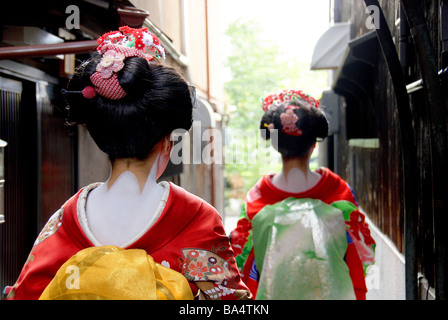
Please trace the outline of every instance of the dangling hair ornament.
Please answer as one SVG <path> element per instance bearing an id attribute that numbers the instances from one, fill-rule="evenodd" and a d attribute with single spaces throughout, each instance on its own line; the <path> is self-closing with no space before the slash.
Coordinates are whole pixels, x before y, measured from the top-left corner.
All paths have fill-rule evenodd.
<path id="1" fill-rule="evenodd" d="M 87 86 L 81 91 L 69 91 L 65 89 L 62 89 L 61 92 L 63 94 L 72 93 L 81 94 L 87 99 L 93 99 L 97 94 L 95 90 L 96 89 L 91 86 Z"/>
<path id="2" fill-rule="evenodd" d="M 165 51 L 157 37 L 148 31 L 148 28 L 134 29 L 127 26 L 119 27 L 119 31 L 112 31 L 104 34 L 96 40 L 98 45 L 97 50 L 102 57 L 96 68 L 96 72 L 91 75 L 90 79 L 94 87 L 88 86 L 83 90 L 79 92 L 71 91 L 66 91 L 62 93 L 82 93 L 86 99 L 93 99 L 97 94 L 105 98 L 113 100 L 118 100 L 126 96 L 127 94 L 118 82 L 118 73 L 124 66 L 124 59 L 131 57 L 139 57 L 145 59 L 149 62 L 155 59 L 165 59 Z"/>
<path id="3" fill-rule="evenodd" d="M 305 103 L 313 107 L 319 108 L 320 102 L 309 95 L 300 90 L 283 90 L 281 92 L 267 96 L 262 103 L 262 107 L 265 112 L 274 108 L 275 107 L 284 103 L 295 102 L 300 102 Z M 282 132 L 289 135 L 300 137 L 303 133 L 301 129 L 297 127 L 297 123 L 300 118 L 295 114 L 294 110 L 298 108 L 298 106 L 292 105 L 287 105 L 285 110 L 280 116 L 282 127 Z M 274 124 L 273 123 L 269 124 L 264 125 L 270 130 L 274 129 Z"/>

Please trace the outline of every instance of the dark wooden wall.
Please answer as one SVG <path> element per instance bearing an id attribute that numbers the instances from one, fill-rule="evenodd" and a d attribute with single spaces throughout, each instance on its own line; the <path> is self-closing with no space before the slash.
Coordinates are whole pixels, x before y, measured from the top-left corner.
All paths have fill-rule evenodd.
<path id="1" fill-rule="evenodd" d="M 397 246 L 398 250 L 404 253 L 404 219 L 403 194 L 402 139 L 410 139 L 400 135 L 395 96 L 387 66 L 381 52 L 379 52 L 377 65 L 373 74 L 368 76 L 374 77 L 373 102 L 375 113 L 374 117 L 376 136 L 379 141 L 379 148 L 368 148 L 350 147 L 346 132 L 348 118 L 346 106 L 342 106 L 341 115 L 341 132 L 337 141 L 338 150 L 336 171 L 351 184 L 360 205 L 379 229 Z M 409 95 L 413 122 L 419 172 L 414 173 L 419 176 L 418 195 L 418 212 L 419 216 L 417 245 L 419 265 L 419 269 L 426 277 L 430 286 L 434 287 L 434 244 L 433 195 L 433 175 L 438 173 L 432 171 L 431 160 L 430 125 L 423 90 L 419 90 Z M 365 26 L 366 13 L 364 1 L 354 0 L 341 0 L 340 21 L 352 21 L 351 34 L 353 39 L 368 32 Z M 440 59 L 441 50 L 439 38 L 440 23 L 439 18 L 440 0 L 422 0 L 420 2 L 430 33 L 435 56 Z M 400 1 L 381 0 L 380 4 L 384 12 L 399 54 L 400 29 L 395 23 L 400 16 Z M 410 38 L 406 57 L 409 65 L 404 70 L 405 79 L 408 84 L 420 79 L 421 75 L 415 49 Z"/>
<path id="2" fill-rule="evenodd" d="M 8 142 L 5 152 L 5 222 L 0 225 L 0 287 L 3 291 L 4 286 L 14 284 L 38 234 L 48 219 L 75 191 L 77 187 L 75 183 L 76 169 L 76 142 L 74 133 L 64 125 L 64 117 L 62 111 L 65 106 L 61 99 L 60 88 L 57 84 L 36 81 L 22 76 L 10 70 L 0 69 L 0 138 Z"/>
<path id="3" fill-rule="evenodd" d="M 37 176 L 35 163 L 36 155 L 36 143 L 35 136 L 28 136 L 24 133 L 37 127 L 28 121 L 28 119 L 35 119 L 35 110 L 24 107 L 29 103 L 34 103 L 30 98 L 35 96 L 34 87 L 28 83 L 5 77 L 0 75 L 0 138 L 8 142 L 5 153 L 5 222 L 0 225 L 0 270 L 1 274 L 0 283 L 2 290 L 5 285 L 14 284 L 20 269 L 25 261 L 36 233 L 36 219 L 37 193 L 35 181 Z"/>

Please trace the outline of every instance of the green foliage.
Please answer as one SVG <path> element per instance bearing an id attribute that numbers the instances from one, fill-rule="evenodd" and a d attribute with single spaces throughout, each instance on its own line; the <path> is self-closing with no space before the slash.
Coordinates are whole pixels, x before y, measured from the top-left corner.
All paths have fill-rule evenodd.
<path id="1" fill-rule="evenodd" d="M 228 181 L 233 180 L 237 176 L 244 181 L 240 195 L 245 194 L 252 185 L 264 174 L 270 171 L 280 171 L 281 163 L 279 156 L 274 149 L 267 144 L 260 138 L 259 125 L 263 112 L 261 107 L 262 99 L 269 94 L 285 89 L 299 88 L 319 99 L 323 89 L 326 85 L 326 79 L 321 72 L 309 71 L 309 62 L 301 62 L 296 59 L 286 59 L 278 45 L 272 40 L 263 36 L 261 25 L 254 20 L 249 21 L 239 19 L 230 24 L 225 34 L 230 38 L 231 50 L 227 57 L 226 66 L 231 74 L 231 80 L 225 83 L 226 100 L 229 106 L 228 111 L 230 118 L 228 125 L 228 132 L 240 132 L 240 135 L 232 135 L 234 141 L 227 141 L 226 148 L 237 148 L 237 158 L 241 159 L 241 152 L 248 153 L 252 152 L 265 153 L 269 150 L 272 154 L 270 160 L 259 160 L 266 158 L 254 156 L 256 161 L 251 163 L 245 162 L 230 163 L 226 160 L 225 174 Z M 227 196 L 236 189 L 229 183 L 227 192 Z"/>
<path id="2" fill-rule="evenodd" d="M 229 104 L 236 107 L 231 116 L 231 126 L 237 128 L 257 128 L 253 124 L 258 122 L 262 116 L 261 103 L 261 99 L 274 90 L 280 89 L 280 81 L 287 76 L 287 63 L 278 59 L 280 52 L 279 47 L 267 39 L 263 39 L 262 35 L 261 28 L 255 21 L 244 21 L 238 20 L 229 26 L 226 33 L 231 39 L 232 52 L 228 57 L 226 65 L 229 67 L 233 79 L 225 84 L 225 89 Z"/>

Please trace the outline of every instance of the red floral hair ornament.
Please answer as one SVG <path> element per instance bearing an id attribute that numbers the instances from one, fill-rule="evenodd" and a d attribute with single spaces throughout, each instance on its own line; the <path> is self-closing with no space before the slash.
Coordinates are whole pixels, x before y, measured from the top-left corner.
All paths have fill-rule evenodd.
<path id="1" fill-rule="evenodd" d="M 155 57 L 165 59 L 165 51 L 161 44 L 160 40 L 153 34 L 148 31 L 148 28 L 135 29 L 127 26 L 123 26 L 117 31 L 112 31 L 104 34 L 96 40 L 98 45 L 97 52 L 104 53 L 103 46 L 110 44 L 115 44 L 130 48 L 133 48 L 142 51 L 146 55 L 146 59 L 150 61 L 154 59 Z"/>
<path id="2" fill-rule="evenodd" d="M 277 93 L 268 96 L 263 100 L 262 107 L 265 112 L 273 107 L 281 104 L 286 102 L 301 101 L 306 103 L 319 109 L 320 104 L 319 100 L 314 99 L 314 98 L 300 90 L 284 90 Z"/>
<path id="3" fill-rule="evenodd" d="M 131 28 L 127 26 L 119 27 L 119 31 L 112 31 L 104 34 L 97 39 L 97 51 L 102 55 L 101 59 L 96 68 L 96 72 L 92 74 L 90 78 L 95 92 L 105 98 L 113 100 L 118 100 L 126 96 L 127 94 L 118 82 L 118 73 L 124 66 L 124 60 L 129 57 L 139 57 L 145 59 L 149 62 L 157 58 L 161 58 L 165 59 L 165 51 L 157 37 L 149 32 L 147 28 L 137 29 Z M 92 99 L 96 96 L 88 86 L 83 91 L 83 96 L 88 99 Z"/>
<path id="4" fill-rule="evenodd" d="M 295 102 L 300 102 L 305 103 L 313 107 L 319 108 L 320 102 L 309 95 L 300 90 L 284 90 L 277 93 L 268 96 L 264 99 L 262 103 L 262 107 L 265 112 L 275 107 L 284 103 Z M 300 118 L 295 114 L 294 110 L 298 108 L 298 106 L 292 105 L 288 105 L 285 109 L 285 111 L 280 115 L 280 119 L 282 124 L 282 132 L 289 135 L 300 137 L 303 133 L 301 129 L 297 127 L 297 123 Z M 274 124 L 273 123 L 264 125 L 270 130 L 275 129 Z"/>

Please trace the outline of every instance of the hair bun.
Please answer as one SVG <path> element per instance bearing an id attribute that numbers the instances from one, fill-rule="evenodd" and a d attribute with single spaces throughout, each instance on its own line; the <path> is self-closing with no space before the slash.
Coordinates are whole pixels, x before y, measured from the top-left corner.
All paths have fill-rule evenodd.
<path id="1" fill-rule="evenodd" d="M 266 111 L 260 122 L 260 127 L 261 137 L 265 140 L 270 140 L 271 136 L 270 133 L 270 129 L 275 128 L 274 121 L 274 112 L 275 112 L 274 108 L 271 109 Z"/>
<path id="2" fill-rule="evenodd" d="M 312 111 L 314 120 L 314 124 L 311 132 L 313 136 L 317 138 L 322 139 L 326 138 L 328 135 L 329 130 L 329 126 L 328 121 L 325 115 L 320 109 L 316 109 L 312 108 Z"/>
<path id="3" fill-rule="evenodd" d="M 268 141 L 271 137 L 271 129 L 278 129 L 278 142 L 272 144 L 274 148 L 278 150 L 283 156 L 305 156 L 317 139 L 324 139 L 328 134 L 328 122 L 324 114 L 320 109 L 300 101 L 292 101 L 277 105 L 273 104 L 267 109 L 260 122 L 261 136 Z"/>

